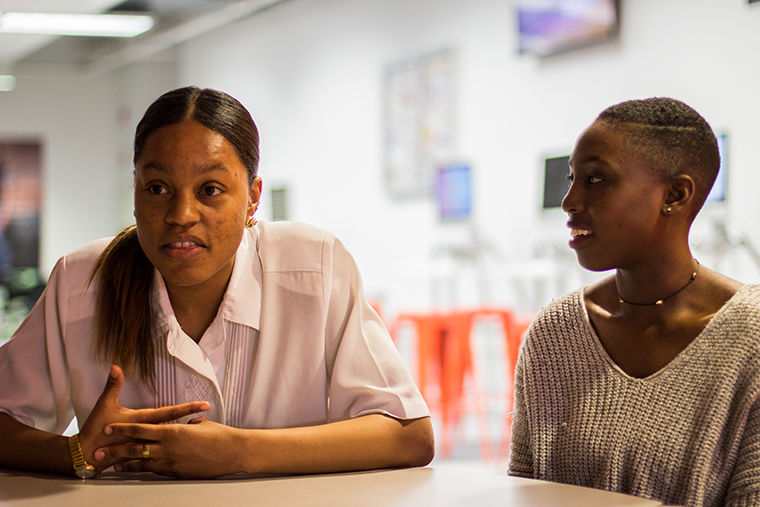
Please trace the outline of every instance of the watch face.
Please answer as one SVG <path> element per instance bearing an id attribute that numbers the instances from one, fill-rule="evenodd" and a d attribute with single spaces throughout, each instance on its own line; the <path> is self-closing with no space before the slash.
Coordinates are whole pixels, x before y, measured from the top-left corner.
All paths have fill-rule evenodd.
<path id="1" fill-rule="evenodd" d="M 76 474 L 79 478 L 86 479 L 95 477 L 97 474 L 96 470 L 90 465 L 85 465 L 85 466 L 76 470 Z"/>

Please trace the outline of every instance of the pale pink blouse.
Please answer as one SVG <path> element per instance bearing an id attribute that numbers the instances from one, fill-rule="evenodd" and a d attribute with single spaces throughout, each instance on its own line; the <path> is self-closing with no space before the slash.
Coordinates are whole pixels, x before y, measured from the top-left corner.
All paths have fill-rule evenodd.
<path id="1" fill-rule="evenodd" d="M 177 324 L 161 275 L 157 273 L 152 293 L 157 311 L 159 351 L 155 366 L 156 392 L 136 380 L 127 379 L 120 394 L 121 405 L 132 408 L 154 407 L 199 400 L 209 401 L 211 409 L 204 414 L 208 419 L 236 427 L 267 428 L 303 426 L 342 420 L 372 413 L 382 413 L 402 420 L 429 416 L 428 409 L 383 324 L 364 298 L 360 274 L 351 255 L 334 235 L 303 223 L 261 223 L 245 232 L 236 255 L 232 276 L 217 316 L 197 344 Z M 53 271 L 44 294 L 11 340 L 0 348 L 0 410 L 30 426 L 61 433 L 74 417 L 84 422 L 103 389 L 110 366 L 92 355 L 95 283 L 87 284 L 95 261 L 109 240 L 105 239 L 90 244 L 60 259 Z"/>

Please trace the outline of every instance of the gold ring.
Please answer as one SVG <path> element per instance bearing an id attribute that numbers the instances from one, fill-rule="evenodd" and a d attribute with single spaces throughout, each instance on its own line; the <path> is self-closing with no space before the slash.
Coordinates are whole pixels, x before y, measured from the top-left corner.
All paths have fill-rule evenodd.
<path id="1" fill-rule="evenodd" d="M 147 442 L 143 444 L 142 453 L 142 458 L 145 459 L 150 459 L 150 446 Z"/>

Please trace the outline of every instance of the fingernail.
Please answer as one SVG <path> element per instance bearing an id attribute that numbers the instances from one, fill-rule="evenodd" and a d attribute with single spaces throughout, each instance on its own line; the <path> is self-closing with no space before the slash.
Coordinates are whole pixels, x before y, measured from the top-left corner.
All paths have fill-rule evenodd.
<path id="1" fill-rule="evenodd" d="M 106 426 L 104 429 L 104 433 L 107 435 L 111 435 L 113 431 L 113 428 L 109 426 Z"/>
<path id="2" fill-rule="evenodd" d="M 209 410 L 210 408 L 210 404 L 206 402 L 207 403 L 203 403 L 202 408 L 202 410 Z"/>
<path id="3" fill-rule="evenodd" d="M 97 450 L 93 455 L 94 459 L 97 461 L 98 461 L 102 460 L 105 456 L 105 452 L 101 450 Z"/>
<path id="4" fill-rule="evenodd" d="M 123 470 L 123 466 L 121 464 L 118 464 L 114 465 L 114 470 L 118 472 L 122 472 Z"/>

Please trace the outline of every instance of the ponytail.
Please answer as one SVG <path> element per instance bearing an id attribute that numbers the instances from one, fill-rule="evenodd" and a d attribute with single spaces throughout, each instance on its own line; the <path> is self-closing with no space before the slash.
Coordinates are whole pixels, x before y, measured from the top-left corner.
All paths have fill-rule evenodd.
<path id="1" fill-rule="evenodd" d="M 97 355 L 110 363 L 120 365 L 127 375 L 138 378 L 150 387 L 154 387 L 155 342 L 153 336 L 153 316 L 151 291 L 155 269 L 144 253 L 139 243 L 135 226 L 130 226 L 117 235 L 100 255 L 91 275 L 91 281 L 97 279 L 97 285 L 95 309 L 96 343 L 95 350 Z"/>

